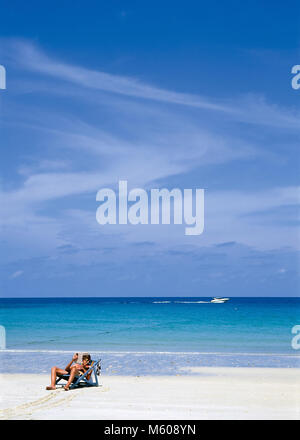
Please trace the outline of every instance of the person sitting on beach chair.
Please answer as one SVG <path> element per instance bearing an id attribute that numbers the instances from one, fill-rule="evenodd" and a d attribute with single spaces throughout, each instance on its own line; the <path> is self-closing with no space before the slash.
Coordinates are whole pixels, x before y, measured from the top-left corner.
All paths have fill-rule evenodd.
<path id="1" fill-rule="evenodd" d="M 51 368 L 51 385 L 46 387 L 47 390 L 56 390 L 56 382 L 57 378 L 65 375 L 69 375 L 68 381 L 64 387 L 65 390 L 68 391 L 74 379 L 81 374 L 85 373 L 89 370 L 90 366 L 91 358 L 89 354 L 83 354 L 82 358 L 82 362 L 78 362 L 78 353 L 75 353 L 72 359 L 67 366 L 63 369 L 59 368 L 60 367 L 55 366 Z M 92 372 L 87 376 L 87 380 L 91 374 Z"/>

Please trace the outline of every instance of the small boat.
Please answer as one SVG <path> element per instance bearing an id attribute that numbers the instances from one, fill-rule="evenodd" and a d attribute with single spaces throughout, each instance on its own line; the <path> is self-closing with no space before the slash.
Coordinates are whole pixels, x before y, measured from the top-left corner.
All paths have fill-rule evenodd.
<path id="1" fill-rule="evenodd" d="M 217 297 L 215 297 L 209 302 L 214 303 L 226 303 L 224 302 L 229 301 L 229 298 Z"/>

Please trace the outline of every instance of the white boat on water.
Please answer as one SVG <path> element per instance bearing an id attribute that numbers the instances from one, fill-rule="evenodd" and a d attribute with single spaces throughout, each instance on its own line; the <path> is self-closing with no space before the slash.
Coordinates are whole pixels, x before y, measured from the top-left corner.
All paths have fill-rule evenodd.
<path id="1" fill-rule="evenodd" d="M 211 301 L 211 303 L 226 303 L 224 302 L 229 301 L 230 298 L 216 297 L 214 297 Z"/>

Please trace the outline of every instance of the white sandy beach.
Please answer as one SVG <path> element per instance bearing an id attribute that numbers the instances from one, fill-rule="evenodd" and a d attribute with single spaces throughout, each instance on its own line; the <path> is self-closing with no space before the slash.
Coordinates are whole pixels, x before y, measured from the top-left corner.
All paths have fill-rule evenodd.
<path id="1" fill-rule="evenodd" d="M 6 374 L 0 376 L 1 393 L 0 410 L 0 419 L 100 419 L 104 420 L 177 419 L 300 419 L 300 382 L 298 369 L 242 368 L 195 368 L 191 371 L 200 375 L 182 376 L 100 376 L 101 387 L 95 388 L 76 389 L 67 392 L 60 388 L 55 391 L 46 391 L 45 387 L 49 381 L 49 376 L 28 374 Z"/>

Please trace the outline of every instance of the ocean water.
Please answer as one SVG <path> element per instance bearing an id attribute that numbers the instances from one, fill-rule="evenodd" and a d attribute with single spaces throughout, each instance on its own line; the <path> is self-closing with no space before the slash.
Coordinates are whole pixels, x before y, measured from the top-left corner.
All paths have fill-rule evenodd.
<path id="1" fill-rule="evenodd" d="M 0 324 L 6 328 L 6 349 L 0 353 L 1 361 L 0 372 L 6 371 L 12 364 L 17 365 L 18 372 L 45 372 L 54 364 L 65 365 L 74 351 L 90 351 L 95 358 L 101 357 L 103 369 L 107 374 L 189 374 L 183 368 L 187 366 L 227 366 L 300 367 L 300 350 L 292 349 L 292 327 L 300 323 L 300 298 L 231 298 L 229 302 L 222 304 L 214 304 L 209 302 L 211 298 L 185 298 L 56 298 L 34 299 L 0 299 Z"/>

